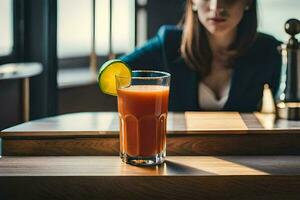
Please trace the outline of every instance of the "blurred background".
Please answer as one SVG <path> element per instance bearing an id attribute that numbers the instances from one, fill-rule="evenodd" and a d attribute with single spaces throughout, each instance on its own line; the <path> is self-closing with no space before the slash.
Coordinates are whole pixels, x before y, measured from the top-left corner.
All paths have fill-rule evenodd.
<path id="1" fill-rule="evenodd" d="M 117 57 L 133 50 L 136 46 L 140 46 L 148 39 L 154 36 L 161 24 L 177 24 L 181 18 L 183 12 L 185 0 L 57 0 L 0 0 L 0 67 L 7 63 L 38 62 L 42 64 L 44 70 L 40 75 L 30 78 L 30 120 L 48 116 L 73 112 L 96 111 L 117 111 L 116 98 L 100 93 L 93 71 L 110 58 Z M 278 40 L 287 41 L 287 36 L 284 32 L 284 22 L 290 18 L 300 18 L 300 0 L 258 0 L 259 14 L 259 30 L 274 35 Z M 0 72 L 0 130 L 23 121 L 22 116 L 22 82 L 18 79 L 1 80 Z"/>

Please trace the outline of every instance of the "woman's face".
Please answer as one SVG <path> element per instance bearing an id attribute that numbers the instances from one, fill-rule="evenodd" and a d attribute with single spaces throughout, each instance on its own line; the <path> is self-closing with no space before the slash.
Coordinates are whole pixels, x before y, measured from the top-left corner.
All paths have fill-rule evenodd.
<path id="1" fill-rule="evenodd" d="M 197 9 L 198 17 L 202 24 L 210 34 L 215 35 L 225 34 L 229 32 L 234 31 L 241 20 L 243 16 L 245 10 L 249 3 L 249 0 L 192 0 L 193 6 L 193 10 Z"/>

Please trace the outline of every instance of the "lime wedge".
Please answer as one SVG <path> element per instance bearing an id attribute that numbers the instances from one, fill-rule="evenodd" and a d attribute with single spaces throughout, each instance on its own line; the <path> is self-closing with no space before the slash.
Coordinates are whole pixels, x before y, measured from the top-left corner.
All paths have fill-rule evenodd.
<path id="1" fill-rule="evenodd" d="M 116 75 L 124 77 L 131 77 L 131 70 L 129 66 L 124 62 L 120 60 L 116 59 L 114 59 L 106 62 L 102 65 L 99 71 L 98 78 L 98 82 L 100 90 L 105 94 L 117 96 L 117 92 L 116 83 L 115 77 Z"/>

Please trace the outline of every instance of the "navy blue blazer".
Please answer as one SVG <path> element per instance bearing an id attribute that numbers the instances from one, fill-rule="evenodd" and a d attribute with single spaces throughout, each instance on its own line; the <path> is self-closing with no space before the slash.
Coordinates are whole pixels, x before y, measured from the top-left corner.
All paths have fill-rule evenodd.
<path id="1" fill-rule="evenodd" d="M 169 107 L 169 111 L 196 111 L 200 110 L 198 98 L 198 85 L 200 78 L 197 71 L 190 69 L 180 54 L 180 47 L 182 30 L 174 26 L 162 26 L 155 37 L 151 39 L 144 45 L 133 52 L 120 58 L 127 63 L 134 69 L 150 69 L 155 70 L 168 71 L 171 75 Z M 264 83 L 269 83 L 274 95 L 279 87 L 281 68 L 281 57 L 277 48 L 281 43 L 271 36 L 265 34 L 259 33 L 254 45 L 243 56 L 236 60 L 233 69 L 231 81 L 231 86 L 228 99 L 224 106 L 223 110 L 226 111 L 252 112 L 257 110 L 261 101 L 263 90 Z"/>

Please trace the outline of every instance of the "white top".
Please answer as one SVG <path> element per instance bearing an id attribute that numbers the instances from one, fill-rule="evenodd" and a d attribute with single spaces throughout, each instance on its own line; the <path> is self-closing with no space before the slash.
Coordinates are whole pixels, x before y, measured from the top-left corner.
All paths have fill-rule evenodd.
<path id="1" fill-rule="evenodd" d="M 198 92 L 199 96 L 198 97 L 199 105 L 201 109 L 206 110 L 221 110 L 224 106 L 228 99 L 230 87 L 231 83 L 229 82 L 221 93 L 221 98 L 218 100 L 216 97 L 215 93 L 206 85 L 202 82 L 199 83 Z"/>

